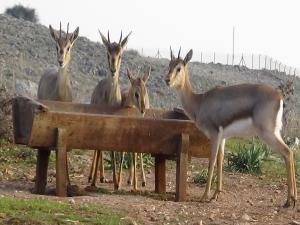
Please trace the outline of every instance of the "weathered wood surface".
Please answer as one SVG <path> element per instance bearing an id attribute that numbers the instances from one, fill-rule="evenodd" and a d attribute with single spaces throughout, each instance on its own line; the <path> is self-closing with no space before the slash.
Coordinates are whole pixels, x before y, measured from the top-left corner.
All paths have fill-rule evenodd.
<path id="1" fill-rule="evenodd" d="M 176 171 L 176 193 L 175 200 L 179 202 L 180 201 L 185 201 L 186 199 L 187 176 L 188 153 L 189 143 L 189 135 L 184 133 L 182 133 L 180 138 L 180 142 L 178 146 L 177 154 Z"/>
<path id="2" fill-rule="evenodd" d="M 64 128 L 66 131 L 66 149 L 113 149 L 117 151 L 134 151 L 157 154 L 176 155 L 179 137 L 183 133 L 189 134 L 189 146 L 188 153 L 194 157 L 201 157 L 205 158 L 209 157 L 209 148 L 210 144 L 207 138 L 198 130 L 193 122 L 186 119 L 185 115 L 174 111 L 167 111 L 152 109 L 147 110 L 144 119 L 137 110 L 130 108 L 115 108 L 102 106 L 49 101 L 33 101 L 23 97 L 19 97 L 14 100 L 13 114 L 15 135 L 15 142 L 28 145 L 32 147 L 56 147 L 56 128 Z"/>

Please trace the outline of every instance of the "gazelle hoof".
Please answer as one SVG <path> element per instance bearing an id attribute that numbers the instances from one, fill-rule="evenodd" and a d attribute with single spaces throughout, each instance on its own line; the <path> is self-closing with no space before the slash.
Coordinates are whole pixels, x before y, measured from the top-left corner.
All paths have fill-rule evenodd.
<path id="1" fill-rule="evenodd" d="M 92 179 L 91 177 L 88 177 L 88 183 L 90 183 Z"/>
<path id="2" fill-rule="evenodd" d="M 142 187 L 145 187 L 146 186 L 146 182 L 142 182 Z"/>
<path id="3" fill-rule="evenodd" d="M 204 203 L 205 202 L 209 202 L 209 200 L 208 195 L 203 195 L 201 199 L 200 198 L 200 202 Z"/>
<path id="4" fill-rule="evenodd" d="M 130 187 L 132 184 L 132 182 L 131 181 L 127 181 L 127 183 Z"/>
<path id="5" fill-rule="evenodd" d="M 105 178 L 104 177 L 100 177 L 100 183 L 105 183 Z"/>
<path id="6" fill-rule="evenodd" d="M 296 199 L 292 198 L 291 200 L 289 198 L 283 206 L 283 208 L 287 208 L 291 206 L 291 201 L 292 203 L 294 209 L 296 205 Z"/>
<path id="7" fill-rule="evenodd" d="M 217 201 L 219 196 L 222 191 L 220 190 L 216 190 L 213 196 L 210 200 L 210 201 L 214 200 Z"/>

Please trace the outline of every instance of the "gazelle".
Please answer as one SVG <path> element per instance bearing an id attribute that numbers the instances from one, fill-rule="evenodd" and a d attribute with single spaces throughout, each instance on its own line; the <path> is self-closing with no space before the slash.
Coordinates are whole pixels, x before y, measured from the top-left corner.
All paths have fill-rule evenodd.
<path id="1" fill-rule="evenodd" d="M 49 24 L 49 28 L 51 36 L 56 43 L 56 47 L 57 59 L 59 66 L 59 70 L 51 68 L 45 71 L 41 78 L 39 82 L 37 96 L 38 100 L 48 100 L 59 101 L 72 102 L 72 89 L 69 77 L 68 68 L 71 56 L 71 50 L 73 46 L 75 41 L 78 37 L 79 33 L 79 27 L 77 27 L 73 33 L 69 34 L 69 23 L 67 26 L 67 32 L 65 37 L 62 37 L 61 22 L 60 25 L 59 36 L 57 33 Z M 68 184 L 69 182 L 69 175 L 68 177 Z M 67 175 L 68 173 L 68 167 L 67 169 Z"/>
<path id="2" fill-rule="evenodd" d="M 72 34 L 68 34 L 69 23 L 67 27 L 67 32 L 66 37 L 62 37 L 61 25 L 60 23 L 60 27 L 59 36 L 57 33 L 52 27 L 53 26 L 49 25 L 50 33 L 53 39 L 56 43 L 57 60 L 59 65 L 59 69 L 49 68 L 51 69 L 46 70 L 40 80 L 38 87 L 38 91 L 37 95 L 38 99 L 43 100 L 48 100 L 72 102 L 72 90 L 69 77 L 68 68 L 71 56 L 71 50 L 75 41 L 78 37 L 79 32 L 79 28 L 78 26 Z"/>
<path id="3" fill-rule="evenodd" d="M 111 43 L 108 31 L 108 39 L 99 31 L 102 41 L 107 51 L 107 56 L 109 69 L 109 73 L 106 78 L 101 80 L 94 89 L 91 100 L 91 104 L 95 104 L 113 106 L 121 106 L 122 99 L 120 86 L 119 83 L 119 74 L 121 62 L 121 57 L 126 46 L 131 32 L 122 40 L 122 32 L 118 43 L 115 42 Z M 89 181 L 92 179 L 92 186 L 95 186 L 97 175 L 98 163 L 100 159 L 100 182 L 104 182 L 104 172 L 103 151 L 98 150 L 94 152 L 92 164 L 90 172 Z M 115 189 L 117 188 L 116 166 L 115 161 L 115 154 L 116 153 L 112 152 L 111 158 L 113 170 L 113 181 Z"/>
<path id="4" fill-rule="evenodd" d="M 150 76 L 151 68 L 141 77 L 135 76 L 134 77 L 128 67 L 127 70 L 127 76 L 130 82 L 130 88 L 122 90 L 122 107 L 128 107 L 137 108 L 144 117 L 145 109 L 149 109 L 150 106 L 149 101 L 149 97 L 147 92 L 146 83 Z M 134 186 L 134 190 L 137 190 L 136 162 L 137 158 L 137 153 L 132 153 L 131 156 L 130 172 L 128 180 L 128 184 L 132 185 L 132 181 Z M 143 161 L 143 153 L 139 153 L 141 168 L 142 186 L 146 186 L 146 182 Z M 122 181 L 122 170 L 124 159 L 124 152 L 121 153 L 120 167 L 118 179 L 118 188 L 120 188 Z"/>
<path id="5" fill-rule="evenodd" d="M 283 141 L 280 132 L 282 124 L 283 101 L 280 93 L 274 89 L 266 85 L 244 84 L 226 87 L 219 87 L 211 90 L 203 94 L 196 94 L 193 89 L 189 79 L 188 64 L 192 57 L 193 51 L 188 52 L 183 60 L 180 56 L 180 50 L 176 59 L 171 50 L 171 59 L 168 73 L 165 78 L 167 85 L 175 89 L 178 93 L 185 112 L 191 120 L 195 121 L 196 125 L 211 141 L 211 153 L 209 163 L 208 180 L 204 194 L 200 200 L 207 201 L 210 191 L 213 172 L 214 167 L 217 160 L 217 187 L 212 199 L 217 199 L 219 194 L 222 190 L 222 166 L 224 153 L 225 139 L 232 137 L 248 136 L 252 136 L 256 135 L 281 155 L 284 159 L 287 171 L 288 196 L 285 204 L 286 208 L 292 204 L 295 206 L 297 198 L 297 193 L 293 153 Z"/>

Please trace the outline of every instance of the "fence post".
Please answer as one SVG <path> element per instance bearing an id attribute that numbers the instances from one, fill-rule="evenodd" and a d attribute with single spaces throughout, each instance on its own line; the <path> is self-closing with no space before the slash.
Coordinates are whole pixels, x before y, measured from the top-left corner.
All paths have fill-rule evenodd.
<path id="1" fill-rule="evenodd" d="M 272 58 L 270 58 L 270 70 L 272 70 Z"/>
<path id="2" fill-rule="evenodd" d="M 259 53 L 259 64 L 258 68 L 260 71 L 260 63 L 261 59 L 260 61 L 261 55 Z"/>
<path id="3" fill-rule="evenodd" d="M 213 61 L 215 65 L 215 51 L 214 53 L 214 61 Z"/>
<path id="4" fill-rule="evenodd" d="M 267 61 L 267 56 L 265 56 L 265 67 L 263 68 L 267 69 L 266 63 Z"/>
<path id="5" fill-rule="evenodd" d="M 227 53 L 227 66 L 229 62 L 229 55 Z"/>
<path id="6" fill-rule="evenodd" d="M 252 71 L 253 69 L 253 53 L 252 55 Z"/>
<path id="7" fill-rule="evenodd" d="M 202 62 L 202 51 L 201 53 L 201 64 Z"/>

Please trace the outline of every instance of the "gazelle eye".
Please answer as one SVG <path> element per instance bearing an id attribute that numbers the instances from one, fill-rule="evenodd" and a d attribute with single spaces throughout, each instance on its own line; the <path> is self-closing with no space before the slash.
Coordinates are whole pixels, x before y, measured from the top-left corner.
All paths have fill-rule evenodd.
<path id="1" fill-rule="evenodd" d="M 70 47 L 68 47 L 67 50 L 68 52 L 70 49 Z"/>
<path id="2" fill-rule="evenodd" d="M 179 66 L 176 71 L 178 72 L 176 73 L 179 73 L 181 69 Z"/>

